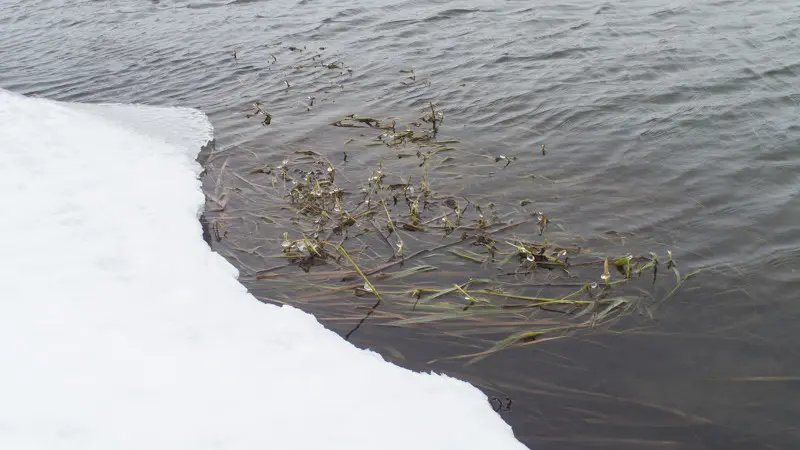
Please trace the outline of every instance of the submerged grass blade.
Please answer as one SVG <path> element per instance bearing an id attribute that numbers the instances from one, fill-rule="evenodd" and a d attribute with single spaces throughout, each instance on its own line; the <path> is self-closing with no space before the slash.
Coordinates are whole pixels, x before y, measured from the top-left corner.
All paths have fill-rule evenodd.
<path id="1" fill-rule="evenodd" d="M 463 259 L 465 259 L 479 264 L 483 264 L 486 260 L 485 256 L 472 252 L 460 250 L 456 249 L 457 250 L 450 250 L 449 252 L 454 255 Z M 483 257 L 481 258 L 478 257 Z"/>
<path id="2" fill-rule="evenodd" d="M 370 288 L 372 293 L 378 298 L 379 303 L 383 303 L 383 298 L 367 277 L 362 271 L 355 261 L 354 261 L 343 247 L 338 245 L 334 245 L 334 248 L 349 262 L 364 281 L 366 286 Z"/>
<path id="3" fill-rule="evenodd" d="M 618 297 L 614 298 L 605 300 L 610 303 L 594 317 L 596 321 L 601 321 L 608 317 L 610 314 L 624 305 L 630 305 L 635 299 L 628 297 Z"/>
<path id="4" fill-rule="evenodd" d="M 506 348 L 506 347 L 496 349 L 491 349 L 479 352 L 435 359 L 427 362 L 430 364 L 445 360 L 460 360 L 470 358 L 465 365 L 472 365 Z M 521 345 L 526 345 L 542 343 L 555 340 L 563 339 L 567 336 L 555 336 L 538 339 Z"/>
<path id="5" fill-rule="evenodd" d="M 472 295 L 456 284 L 454 286 L 455 290 L 456 289 L 465 296 L 465 298 L 469 300 L 470 302 L 470 306 L 475 305 L 473 304 L 480 303 L 489 304 L 491 303 L 487 301 L 482 299 L 478 299 L 472 296 Z M 467 309 L 466 307 L 465 310 Z"/>
<path id="6" fill-rule="evenodd" d="M 438 267 L 430 265 L 423 265 L 419 266 L 416 266 L 402 271 L 386 274 L 379 279 L 383 280 L 393 280 L 405 278 L 416 275 L 422 273 L 434 271 L 438 270 Z"/>
<path id="7" fill-rule="evenodd" d="M 433 314 L 394 321 L 384 324 L 390 326 L 404 326 L 428 323 L 454 319 L 466 319 L 477 315 L 476 310 L 472 310 L 464 311 L 460 310 L 451 312 Z"/>

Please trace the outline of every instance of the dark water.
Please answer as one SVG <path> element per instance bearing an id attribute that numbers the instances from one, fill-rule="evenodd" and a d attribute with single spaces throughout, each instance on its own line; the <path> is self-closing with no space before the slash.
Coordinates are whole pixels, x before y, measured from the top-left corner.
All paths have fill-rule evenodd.
<path id="1" fill-rule="evenodd" d="M 446 352 L 463 351 L 459 344 L 414 331 L 365 326 L 353 340 L 409 367 L 449 371 L 477 383 L 491 394 L 515 399 L 512 410 L 504 413 L 518 436 L 532 448 L 626 448 L 735 449 L 800 447 L 800 358 L 798 349 L 800 225 L 800 124 L 800 4 L 792 1 L 571 1 L 567 2 L 329 1 L 113 1 L 1 0 L 0 5 L 0 88 L 63 100 L 87 102 L 134 102 L 197 107 L 208 113 L 216 128 L 217 151 L 228 152 L 230 168 L 245 171 L 257 162 L 277 162 L 287 149 L 312 148 L 338 156 L 345 134 L 331 135 L 327 123 L 349 113 L 413 118 L 427 101 L 436 100 L 447 112 L 446 134 L 464 141 L 458 156 L 462 178 L 435 180 L 439 187 L 479 196 L 489 183 L 509 205 L 530 198 L 573 234 L 591 241 L 611 230 L 627 234 L 633 250 L 672 250 L 684 270 L 708 266 L 718 268 L 695 279 L 637 332 L 592 334 L 504 353 L 467 368 L 456 363 L 424 364 Z M 269 128 L 243 118 L 250 102 L 264 100 L 276 120 Z M 375 166 L 388 150 L 379 147 L 350 157 L 353 170 Z M 297 70 L 318 53 L 325 63 L 340 61 L 354 70 Z M 504 171 L 488 170 L 496 154 L 515 155 L 519 160 Z M 535 172 L 554 182 L 532 184 L 518 181 Z M 234 261 L 244 271 L 261 269 L 253 259 Z M 401 70 L 414 68 L 417 81 L 410 84 Z M 207 177 L 204 184 L 213 193 L 219 179 Z M 343 333 L 349 327 L 332 322 L 327 325 Z M 538 150 L 543 142 L 549 151 L 545 159 Z"/>

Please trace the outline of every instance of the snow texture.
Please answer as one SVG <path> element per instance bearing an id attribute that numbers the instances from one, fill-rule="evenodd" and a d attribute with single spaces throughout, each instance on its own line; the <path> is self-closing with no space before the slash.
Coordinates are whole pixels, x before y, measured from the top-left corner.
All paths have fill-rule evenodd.
<path id="1" fill-rule="evenodd" d="M 204 243 L 197 215 L 204 202 L 195 155 L 213 134 L 206 116 L 195 110 L 122 105 L 79 105 L 26 97 L 0 90 L 0 189 L 4 203 L 0 232 L 0 449 L 160 450 L 193 449 L 404 449 L 523 449 L 508 426 L 490 407 L 484 394 L 467 383 L 443 375 L 415 373 L 385 362 L 378 354 L 356 348 L 298 309 L 261 304 L 237 282 L 237 271 Z"/>

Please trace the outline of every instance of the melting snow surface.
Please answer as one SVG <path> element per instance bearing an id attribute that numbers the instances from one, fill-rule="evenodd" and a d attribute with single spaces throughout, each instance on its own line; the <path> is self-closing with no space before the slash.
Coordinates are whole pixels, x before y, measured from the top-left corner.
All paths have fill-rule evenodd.
<path id="1" fill-rule="evenodd" d="M 4 203 L 0 235 L 0 449 L 148 449 L 310 449 L 455 449 L 524 449 L 477 388 L 442 375 L 415 373 L 385 362 L 378 354 L 356 348 L 298 309 L 261 304 L 238 283 L 236 269 L 206 246 L 197 216 L 204 202 L 195 155 L 213 134 L 206 116 L 196 110 L 120 105 L 79 105 L 25 97 L 0 90 L 0 189 Z"/>

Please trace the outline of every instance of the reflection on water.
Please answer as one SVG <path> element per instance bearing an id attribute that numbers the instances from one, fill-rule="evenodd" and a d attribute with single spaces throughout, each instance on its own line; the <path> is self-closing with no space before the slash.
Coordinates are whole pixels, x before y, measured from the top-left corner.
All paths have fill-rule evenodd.
<path id="1" fill-rule="evenodd" d="M 609 231 L 628 237 L 625 245 L 633 251 L 673 251 L 683 270 L 715 266 L 658 309 L 656 319 L 618 324 L 622 334 L 596 333 L 497 355 L 472 366 L 443 361 L 434 367 L 464 376 L 494 395 L 514 398 L 512 410 L 503 413 L 526 443 L 554 448 L 794 448 L 800 443 L 798 399 L 800 368 L 796 340 L 797 303 L 800 200 L 798 195 L 800 72 L 798 33 L 800 4 L 789 1 L 677 1 L 594 2 L 579 0 L 532 7 L 524 2 L 473 1 L 467 6 L 446 1 L 203 1 L 101 2 L 8 0 L 0 4 L 0 87 L 62 100 L 132 102 L 199 107 L 210 115 L 217 129 L 217 151 L 227 152 L 229 167 L 248 170 L 253 162 L 278 163 L 287 149 L 311 148 L 339 158 L 346 137 L 331 134 L 326 124 L 351 112 L 412 120 L 427 101 L 436 100 L 448 113 L 442 132 L 463 141 L 457 156 L 460 176 L 430 176 L 439 189 L 480 198 L 490 184 L 509 206 L 528 199 L 591 248 L 609 248 Z M 434 339 L 424 331 L 371 326 L 368 321 L 351 339 L 409 367 L 431 369 L 424 363 L 446 352 L 464 352 L 462 342 Z M 351 170 L 370 170 L 389 150 L 373 147 L 348 155 Z M 264 101 L 274 118 L 269 128 L 243 117 L 254 100 Z M 507 169 L 491 168 L 498 153 L 518 158 Z M 311 69 L 317 61 L 353 69 Z M 345 334 L 347 326 L 328 321 L 327 325 Z M 217 180 L 207 177 L 204 183 L 212 193 Z M 259 270 L 257 261 L 233 261 Z M 538 150 L 544 142 L 548 150 L 544 159 Z"/>

